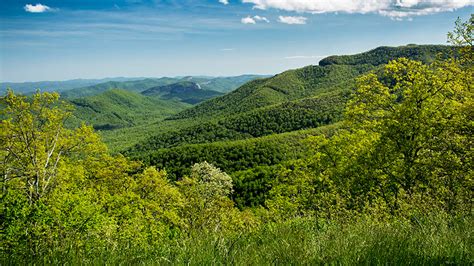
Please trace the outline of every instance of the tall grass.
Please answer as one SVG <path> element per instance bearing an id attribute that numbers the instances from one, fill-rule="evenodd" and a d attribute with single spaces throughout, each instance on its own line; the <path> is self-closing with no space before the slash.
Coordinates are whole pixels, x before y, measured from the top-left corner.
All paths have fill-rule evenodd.
<path id="1" fill-rule="evenodd" d="M 27 263 L 40 264 L 185 264 L 197 265 L 224 264 L 231 265 L 306 264 L 413 264 L 417 265 L 436 264 L 456 264 L 473 265 L 474 259 L 473 218 L 446 219 L 431 217 L 412 221 L 375 222 L 367 219 L 343 223 L 328 222 L 305 218 L 297 219 L 282 223 L 268 223 L 254 232 L 221 234 L 210 234 L 196 232 L 188 236 L 166 241 L 159 245 L 142 249 L 133 248 L 133 243 L 125 243 L 121 246 L 95 249 L 93 244 L 88 248 L 73 248 L 66 251 L 57 252 L 53 249 L 42 255 L 23 258 L 6 256 L 1 264 L 23 264 Z"/>

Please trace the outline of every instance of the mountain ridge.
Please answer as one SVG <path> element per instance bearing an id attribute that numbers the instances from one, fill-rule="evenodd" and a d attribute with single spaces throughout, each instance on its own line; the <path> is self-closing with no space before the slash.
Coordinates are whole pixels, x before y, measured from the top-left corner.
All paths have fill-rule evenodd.
<path id="1" fill-rule="evenodd" d="M 341 119 L 344 105 L 349 99 L 347 95 L 355 88 L 356 78 L 372 71 L 379 71 L 383 65 L 379 62 L 387 63 L 391 60 L 401 57 L 408 56 L 428 62 L 440 54 L 446 56 L 452 52 L 452 47 L 437 45 L 419 45 L 386 48 L 380 47 L 364 53 L 346 56 L 328 58 L 337 63 L 307 66 L 299 69 L 289 70 L 268 78 L 254 80 L 225 95 L 211 99 L 169 117 L 165 120 L 152 137 L 140 142 L 129 150 L 133 153 L 134 149 L 141 152 L 147 150 L 178 146 L 182 143 L 186 144 L 207 143 L 215 139 L 220 140 L 243 139 L 308 128 L 334 123 Z M 388 56 L 379 59 L 377 54 L 386 49 L 393 50 Z M 331 100 L 313 100 L 326 94 L 330 94 Z M 250 133 L 249 128 L 258 128 L 258 133 Z M 311 116 L 314 122 L 305 123 Z M 331 102 L 331 106 L 327 106 L 326 102 Z M 288 124 L 282 121 L 292 121 Z M 355 64 L 341 64 L 347 62 Z M 267 110 L 271 106 L 275 107 Z"/>

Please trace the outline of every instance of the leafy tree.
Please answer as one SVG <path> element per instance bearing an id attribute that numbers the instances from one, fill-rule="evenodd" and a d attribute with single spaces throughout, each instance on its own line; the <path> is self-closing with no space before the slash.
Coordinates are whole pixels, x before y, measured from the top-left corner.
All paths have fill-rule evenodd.
<path id="1" fill-rule="evenodd" d="M 73 130 L 65 128 L 64 123 L 71 114 L 64 102 L 59 102 L 57 93 L 36 93 L 30 101 L 23 96 L 17 96 L 11 90 L 1 100 L 2 109 L 1 116 L 6 118 L 0 123 L 0 150 L 2 161 L 1 167 L 3 192 L 5 192 L 9 184 L 13 182 L 18 186 L 22 186 L 29 199 L 29 203 L 34 203 L 51 190 L 55 183 L 59 165 L 62 159 L 79 151 L 90 152 L 93 145 L 97 144 L 98 139 L 90 127 L 83 126 Z M 104 150 L 106 146 L 96 145 L 98 149 Z"/>
<path id="2" fill-rule="evenodd" d="M 474 58 L 473 44 L 474 36 L 474 14 L 471 14 L 470 20 L 466 21 L 462 21 L 459 17 L 455 23 L 455 29 L 451 32 L 448 33 L 448 42 L 455 46 L 460 47 L 462 56 L 461 55 L 461 60 L 468 64 L 472 65 Z"/>
<path id="3" fill-rule="evenodd" d="M 203 186 L 205 194 L 204 197 L 211 199 L 215 197 L 224 197 L 229 196 L 232 192 L 233 185 L 231 177 L 217 168 L 206 162 L 202 162 L 193 166 L 191 170 L 191 178 L 195 179 Z"/>
<path id="4" fill-rule="evenodd" d="M 215 232 L 219 232 L 238 229 L 243 229 L 249 226 L 253 226 L 257 223 L 252 216 L 245 213 L 240 213 L 238 209 L 234 207 L 234 203 L 229 197 L 232 192 L 232 179 L 226 173 L 206 162 L 193 165 L 191 175 L 178 182 L 181 191 L 186 198 L 186 202 L 183 215 L 189 230 L 201 230 Z"/>
<path id="5" fill-rule="evenodd" d="M 460 57 L 436 61 L 428 65 L 404 58 L 392 61 L 380 73 L 372 73 L 359 77 L 354 95 L 347 105 L 343 129 L 332 137 L 320 136 L 312 138 L 312 147 L 316 150 L 316 155 L 280 173 L 270 192 L 271 197 L 265 203 L 276 213 L 291 217 L 310 214 L 328 217 L 343 210 L 360 212 L 373 211 L 398 215 L 410 215 L 431 210 L 452 213 L 470 213 L 472 206 L 472 161 L 473 101 L 472 97 L 474 70 L 470 56 L 465 53 L 469 47 L 469 24 L 458 22 L 456 32 L 449 37 L 465 48 Z"/>
<path id="6" fill-rule="evenodd" d="M 69 129 L 64 126 L 64 122 L 69 116 L 69 109 L 59 99 L 57 94 L 37 93 L 31 98 L 17 96 L 11 91 L 2 99 L 1 148 L 2 193 L 0 199 L 0 243 L 10 254 L 40 256 L 52 247 L 69 249 L 71 245 L 86 249 L 92 245 L 94 248 L 119 247 L 125 243 L 138 247 L 146 248 L 176 234 L 183 225 L 180 216 L 184 203 L 181 193 L 166 178 L 166 173 L 150 168 L 143 170 L 141 164 L 130 160 L 120 155 L 111 156 L 97 134 L 89 127 L 85 126 L 75 129 Z"/>

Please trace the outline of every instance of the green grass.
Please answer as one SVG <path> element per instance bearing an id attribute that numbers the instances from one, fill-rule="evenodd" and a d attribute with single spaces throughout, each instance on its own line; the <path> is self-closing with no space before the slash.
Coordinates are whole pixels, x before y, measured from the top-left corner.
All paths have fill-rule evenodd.
<path id="1" fill-rule="evenodd" d="M 294 264 L 298 265 L 331 264 L 362 264 L 377 265 L 382 264 L 405 265 L 436 265 L 445 264 L 468 265 L 474 263 L 473 217 L 454 219 L 430 216 L 424 219 L 418 219 L 414 222 L 402 221 L 378 222 L 368 219 L 360 219 L 356 221 L 339 223 L 310 219 L 297 218 L 284 223 L 268 223 L 252 232 L 224 234 L 197 232 L 170 240 L 163 240 L 162 244 L 144 249 L 135 248 L 128 243 L 97 249 L 92 245 L 87 248 L 71 248 L 61 251 L 64 247 L 50 250 L 46 253 L 24 258 L 5 256 L 2 264 L 91 264 L 110 265 L 146 264 L 229 265 L 257 265 Z"/>

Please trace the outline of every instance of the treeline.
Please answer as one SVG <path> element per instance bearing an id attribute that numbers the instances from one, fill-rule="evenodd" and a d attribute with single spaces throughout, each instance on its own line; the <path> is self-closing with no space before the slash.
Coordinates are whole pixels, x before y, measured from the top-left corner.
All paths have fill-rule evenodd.
<path id="1" fill-rule="evenodd" d="M 394 47 L 379 47 L 367 52 L 355 55 L 332 56 L 322 59 L 319 63 L 320 66 L 338 65 L 356 65 L 367 64 L 375 66 L 386 64 L 391 60 L 398 58 L 408 58 L 426 63 L 430 63 L 438 59 L 448 59 L 460 50 L 452 46 L 430 45 L 406 45 L 408 46 Z"/>

